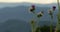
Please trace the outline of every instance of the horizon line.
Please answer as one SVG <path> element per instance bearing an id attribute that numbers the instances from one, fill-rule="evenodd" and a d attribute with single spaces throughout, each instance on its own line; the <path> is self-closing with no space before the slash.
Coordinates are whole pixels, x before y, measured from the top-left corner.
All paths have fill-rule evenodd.
<path id="1" fill-rule="evenodd" d="M 13 3 L 11 4 L 16 3 L 30 3 L 32 2 L 0 2 L 1 3 Z M 31 3 L 33 4 L 53 4 L 55 3 Z M 57 4 L 57 3 L 56 2 L 56 4 Z"/>

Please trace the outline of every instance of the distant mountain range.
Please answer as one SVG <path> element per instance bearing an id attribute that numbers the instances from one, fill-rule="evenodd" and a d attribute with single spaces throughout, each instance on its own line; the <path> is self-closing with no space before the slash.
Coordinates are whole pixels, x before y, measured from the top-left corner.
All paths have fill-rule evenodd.
<path id="1" fill-rule="evenodd" d="M 29 13 L 29 10 L 30 6 L 24 6 L 27 4 L 23 5 L 25 4 L 21 5 L 20 3 L 21 6 L 9 7 L 1 8 L 0 11 L 0 15 L 1 19 L 3 19 L 8 18 L 6 19 L 11 18 L 17 18 L 27 21 L 31 19 L 33 15 L 34 14 Z M 47 13 L 49 9 L 52 9 L 50 7 L 46 7 L 42 6 L 44 7 L 36 6 L 36 10 L 34 11 L 39 12 L 43 10 L 45 12 L 44 15 L 46 15 L 42 18 L 45 20 L 46 19 L 44 18 L 49 19 L 48 17 L 50 16 L 46 16 L 49 14 Z M 54 14 L 57 14 L 58 11 L 56 10 Z M 56 17 L 56 16 L 57 15 L 53 16 Z M 27 5 L 29 5 L 28 3 Z M 41 18 L 41 20 L 42 20 L 42 19 Z"/>
<path id="2" fill-rule="evenodd" d="M 30 24 L 24 21 L 16 19 L 10 19 L 5 22 L 1 24 L 0 25 L 0 32 L 30 32 L 31 31 L 31 27 Z"/>
<path id="3" fill-rule="evenodd" d="M 29 9 L 31 5 L 33 4 L 31 3 L 0 3 L 0 32 L 27 32 L 31 31 L 30 22 L 30 21 L 32 18 L 32 16 L 36 17 L 34 19 L 36 20 L 37 19 L 36 16 L 29 12 Z M 41 26 L 46 25 L 48 24 L 49 26 L 51 18 L 50 17 L 48 13 L 47 13 L 49 9 L 52 9 L 50 8 L 54 5 L 58 5 L 57 4 L 35 4 L 33 3 L 35 5 L 36 5 L 36 10 L 35 10 L 37 13 L 41 11 L 44 11 L 44 16 L 39 20 L 40 22 L 39 23 Z M 53 17 L 54 15 L 54 20 L 53 25 L 56 25 L 57 20 L 57 16 L 56 16 L 58 11 L 57 8 L 55 12 L 54 10 L 54 14 Z M 47 21 L 47 22 L 46 23 L 46 21 Z"/>
<path id="4" fill-rule="evenodd" d="M 18 3 L 18 4 L 15 3 L 5 3 L 5 4 L 3 4 L 5 6 L 6 5 L 8 7 L 0 8 L 0 16 L 1 18 L 0 18 L 0 21 L 2 21 L 2 19 L 5 19 L 3 21 L 5 21 L 6 19 L 8 19 L 8 18 L 16 18 L 27 21 L 31 20 L 31 18 L 32 18 L 33 14 L 29 13 L 29 8 L 32 5 L 32 3 Z M 41 20 L 44 19 L 45 20 L 49 19 L 49 16 L 47 16 L 48 14 L 47 11 L 52 7 L 47 7 L 42 5 L 42 4 L 40 8 L 40 4 L 35 4 L 35 5 L 38 5 L 36 6 L 36 12 L 39 12 L 43 10 L 46 13 L 44 13 L 44 17 Z M 58 11 L 56 10 L 54 14 L 57 14 Z M 55 18 L 54 18 L 54 21 L 56 19 L 56 15 L 54 16 Z M 15 6 L 15 5 L 18 5 L 18 6 Z M 0 3 L 1 4 L 1 3 Z M 30 5 L 29 4 L 30 4 Z M 45 5 L 46 5 L 46 4 Z M 10 5 L 10 6 L 9 6 Z M 15 6 L 15 7 L 14 7 Z M 46 18 L 46 19 L 45 19 Z"/>
<path id="5" fill-rule="evenodd" d="M 42 7 L 48 7 L 57 6 L 57 3 L 45 4 L 41 4 L 33 3 L 23 2 L 21 3 L 0 3 L 0 8 L 9 7 L 22 6 L 20 5 L 25 6 L 30 6 L 34 4 L 35 6 Z"/>

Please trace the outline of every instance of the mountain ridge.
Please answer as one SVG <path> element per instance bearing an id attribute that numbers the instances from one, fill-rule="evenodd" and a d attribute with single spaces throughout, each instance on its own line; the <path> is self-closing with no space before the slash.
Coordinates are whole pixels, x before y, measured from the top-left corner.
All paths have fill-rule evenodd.
<path id="1" fill-rule="evenodd" d="M 23 2 L 21 3 L 0 3 L 0 8 L 4 7 L 2 8 L 7 7 L 11 7 L 22 6 L 29 6 L 34 5 L 40 7 L 48 7 L 57 6 L 57 3 L 53 3 L 47 4 L 41 4 L 33 3 Z"/>

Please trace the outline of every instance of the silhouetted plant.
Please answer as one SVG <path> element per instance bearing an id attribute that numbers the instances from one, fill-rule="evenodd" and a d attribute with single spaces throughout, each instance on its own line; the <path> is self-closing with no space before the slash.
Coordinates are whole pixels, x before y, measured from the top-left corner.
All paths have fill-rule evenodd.
<path id="1" fill-rule="evenodd" d="M 40 17 L 42 17 L 44 13 L 44 12 L 42 11 L 38 13 L 35 12 L 35 6 L 34 5 L 31 6 L 30 12 L 32 12 L 33 14 L 35 14 L 40 21 Z M 52 7 L 52 9 L 48 11 L 49 15 L 51 16 L 50 32 L 52 32 L 52 24 L 53 24 L 53 13 L 55 11 L 56 7 L 54 6 Z M 39 25 L 38 25 L 38 22 L 35 23 L 35 21 L 34 20 L 31 21 L 31 24 L 32 24 L 32 32 L 36 32 L 36 31 L 39 31 L 40 32 L 40 30 L 39 29 L 40 29 L 40 27 L 38 27 Z M 38 25 L 37 28 L 35 27 L 36 25 L 35 24 L 37 23 L 37 25 Z M 33 17 L 34 17 L 34 16 Z M 36 28 L 36 29 L 35 29 Z M 38 29 L 39 28 L 39 29 Z"/>
<path id="2" fill-rule="evenodd" d="M 49 14 L 51 18 L 50 28 L 50 32 L 52 32 L 53 20 L 53 12 L 55 11 L 56 7 L 57 6 L 53 6 L 51 10 L 48 11 Z"/>
<path id="3" fill-rule="evenodd" d="M 41 32 L 50 32 L 50 26 L 45 26 L 45 24 L 42 28 L 41 26 Z"/>
<path id="4" fill-rule="evenodd" d="M 30 12 L 31 12 L 36 15 L 36 17 L 39 19 L 41 17 L 43 16 L 43 11 L 40 12 L 38 13 L 35 12 L 35 5 L 32 5 L 30 9 Z M 38 21 L 35 23 L 35 21 L 34 20 L 31 21 L 31 24 L 32 24 L 32 32 L 35 32 L 36 29 L 35 29 L 37 26 L 38 25 Z M 35 17 L 33 16 L 33 18 Z M 36 25 L 35 25 L 36 24 Z M 39 31 L 40 31 L 40 30 Z"/>
<path id="5" fill-rule="evenodd" d="M 35 31 L 36 32 L 50 32 L 50 26 L 45 25 L 42 27 L 37 27 Z M 52 26 L 52 32 L 55 32 L 55 28 L 54 30 L 55 26 Z"/>
<path id="6" fill-rule="evenodd" d="M 35 20 L 33 20 L 31 21 L 31 25 L 32 25 L 32 32 L 41 32 L 41 31 L 46 31 L 46 32 L 49 31 L 49 32 L 53 32 L 53 12 L 55 11 L 56 8 L 56 6 L 53 6 L 52 9 L 51 9 L 48 12 L 51 18 L 51 23 L 50 23 L 50 27 L 45 26 L 44 27 L 40 29 L 39 25 L 38 25 L 38 21 L 35 23 Z M 40 20 L 40 19 L 43 16 L 44 12 L 43 11 L 41 11 L 38 13 L 35 12 L 35 5 L 32 5 L 30 9 L 30 12 L 31 12 L 36 15 L 36 16 Z M 60 22 L 60 18 L 58 18 Z M 33 16 L 33 18 L 35 17 Z M 42 30 L 43 28 L 44 30 Z M 37 25 L 36 24 L 37 24 Z M 37 25 L 38 25 L 38 26 Z M 37 27 L 36 27 L 37 26 Z"/>
<path id="7" fill-rule="evenodd" d="M 31 20 L 31 22 L 32 32 L 34 32 L 35 26 L 35 20 L 33 20 L 35 19 Z M 35 5 L 32 5 L 30 9 L 30 13 L 31 11 L 34 15 L 35 13 Z M 34 18 L 34 16 L 32 17 Z"/>
<path id="8" fill-rule="evenodd" d="M 32 5 L 30 9 L 30 12 L 35 13 L 35 5 Z"/>
<path id="9" fill-rule="evenodd" d="M 32 30 L 32 32 L 34 32 L 35 25 L 35 21 L 33 20 L 31 20 Z"/>
<path id="10" fill-rule="evenodd" d="M 41 32 L 50 32 L 50 26 L 43 25 L 45 26 L 41 27 Z M 56 27 L 52 26 L 52 32 L 56 31 L 53 29 Z"/>

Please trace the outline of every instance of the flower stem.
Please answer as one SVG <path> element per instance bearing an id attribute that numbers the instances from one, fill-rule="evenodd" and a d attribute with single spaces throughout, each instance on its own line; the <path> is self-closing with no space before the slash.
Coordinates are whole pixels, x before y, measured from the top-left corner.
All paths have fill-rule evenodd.
<path id="1" fill-rule="evenodd" d="M 53 15 L 52 13 L 51 18 L 50 28 L 50 32 L 54 31 L 53 30 Z"/>
<path id="2" fill-rule="evenodd" d="M 34 11 L 32 19 L 33 17 L 34 20 L 34 24 L 32 24 L 32 32 L 35 32 L 36 25 L 35 21 L 34 17 L 35 19 L 36 13 Z"/>
<path id="3" fill-rule="evenodd" d="M 56 27 L 56 32 L 58 31 L 59 19 L 60 15 L 59 17 L 60 11 L 59 0 L 57 0 L 58 8 L 58 12 L 57 17 L 58 19 Z"/>

